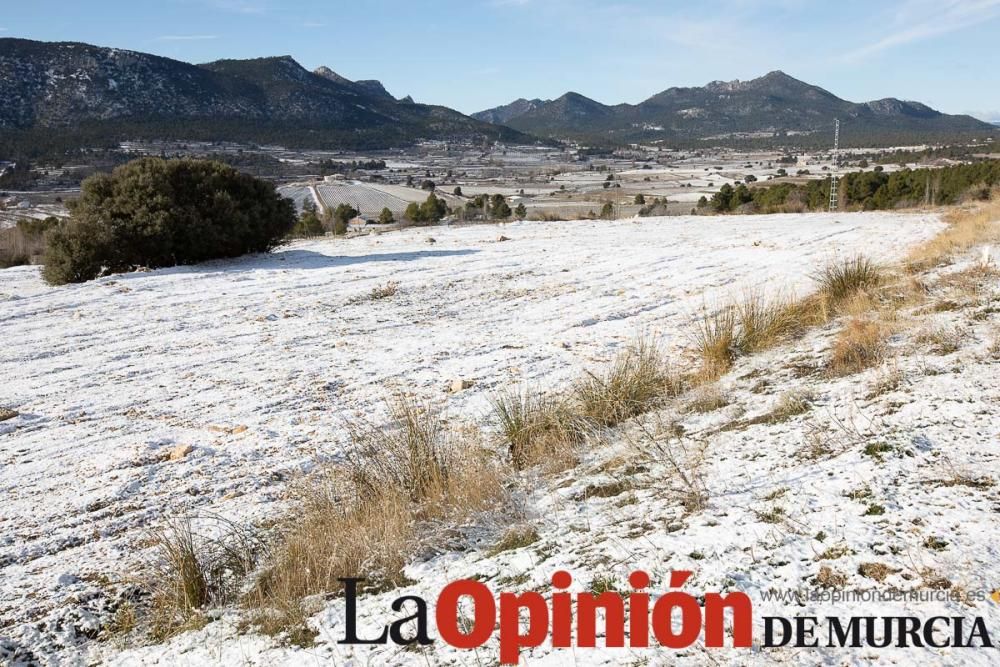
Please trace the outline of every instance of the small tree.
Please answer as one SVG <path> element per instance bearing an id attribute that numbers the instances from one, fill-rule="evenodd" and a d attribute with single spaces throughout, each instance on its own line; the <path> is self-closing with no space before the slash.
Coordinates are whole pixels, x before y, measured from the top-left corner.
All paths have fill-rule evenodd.
<path id="1" fill-rule="evenodd" d="M 378 220 L 380 224 L 391 224 L 395 222 L 394 216 L 392 212 L 388 207 L 384 207 L 381 212 L 379 216 Z"/>
<path id="2" fill-rule="evenodd" d="M 421 189 L 433 192 L 436 188 L 436 184 L 432 180 L 426 179 L 420 184 Z"/>
<path id="3" fill-rule="evenodd" d="M 315 204 L 311 207 L 305 207 L 297 222 L 290 232 L 290 236 L 301 238 L 316 236 L 320 236 L 326 233 L 322 223 L 316 212 Z"/>
<path id="4" fill-rule="evenodd" d="M 512 216 L 512 212 L 503 195 L 501 194 L 494 194 L 490 203 L 490 212 L 493 218 L 498 219 L 506 219 Z"/>
<path id="5" fill-rule="evenodd" d="M 422 220 L 420 205 L 415 202 L 411 202 L 404 211 L 404 218 L 413 222 L 421 222 Z"/>
<path id="6" fill-rule="evenodd" d="M 607 220 L 615 219 L 615 208 L 613 203 L 607 200 L 602 207 L 600 213 L 600 218 Z"/>
<path id="7" fill-rule="evenodd" d="M 454 195 L 459 197 L 463 196 L 462 190 L 461 186 L 456 186 L 453 191 Z"/>
<path id="8" fill-rule="evenodd" d="M 441 199 L 436 197 L 432 192 L 420 207 L 420 222 L 435 223 L 441 220 L 447 214 L 447 204 Z"/>
<path id="9" fill-rule="evenodd" d="M 639 205 L 644 205 L 646 204 L 646 200 L 643 194 L 637 194 L 634 199 L 634 204 Z"/>
<path id="10" fill-rule="evenodd" d="M 347 203 L 341 203 L 335 210 L 333 216 L 333 233 L 336 235 L 344 235 L 347 231 L 349 221 L 358 216 L 360 212 Z"/>
<path id="11" fill-rule="evenodd" d="M 514 215 L 517 220 L 524 220 L 527 214 L 527 210 L 523 203 L 518 203 L 518 204 L 514 211 Z"/>

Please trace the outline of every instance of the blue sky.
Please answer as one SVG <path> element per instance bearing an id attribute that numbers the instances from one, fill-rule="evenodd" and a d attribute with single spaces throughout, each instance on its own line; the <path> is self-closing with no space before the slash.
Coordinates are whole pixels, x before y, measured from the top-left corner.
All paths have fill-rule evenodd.
<path id="1" fill-rule="evenodd" d="M 468 113 L 523 97 L 553 98 L 570 89 L 606 103 L 637 102 L 672 85 L 702 85 L 716 79 L 752 78 L 777 68 L 855 102 L 890 96 L 922 101 L 948 113 L 970 112 L 1000 120 L 1000 0 L 838 0 L 715 0 L 695 3 L 642 0 L 374 0 L 367 2 L 304 0 L 120 0 L 8 2 L 0 14 L 0 37 L 79 41 L 155 53 L 191 62 L 288 54 L 310 69 L 325 64 L 350 79 L 379 78 L 394 95 L 447 105 Z"/>

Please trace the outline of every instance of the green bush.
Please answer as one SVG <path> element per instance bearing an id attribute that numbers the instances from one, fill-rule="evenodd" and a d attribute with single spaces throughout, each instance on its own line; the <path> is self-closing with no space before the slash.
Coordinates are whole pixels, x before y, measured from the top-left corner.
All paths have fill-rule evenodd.
<path id="1" fill-rule="evenodd" d="M 343 235 L 347 233 L 348 227 L 348 223 L 353 219 L 359 215 L 359 211 L 349 204 L 342 203 L 338 205 L 333 214 L 333 223 L 332 230 L 335 235 Z"/>
<path id="2" fill-rule="evenodd" d="M 296 224 L 294 203 L 277 195 L 274 186 L 218 162 L 187 159 L 171 160 L 144 158 L 117 168 L 110 174 L 97 174 L 84 181 L 80 198 L 71 205 L 71 220 L 48 233 L 43 276 L 51 284 L 88 281 L 105 273 L 129 271 L 139 267 L 166 267 L 273 250 Z"/>
<path id="3" fill-rule="evenodd" d="M 325 230 L 322 222 L 314 209 L 307 208 L 301 215 L 293 227 L 289 235 L 296 238 L 306 238 L 310 237 L 321 236 L 325 234 Z"/>
<path id="4" fill-rule="evenodd" d="M 435 223 L 441 220 L 448 212 L 447 205 L 444 200 L 437 197 L 432 192 L 428 197 L 423 204 L 410 203 L 404 213 L 404 217 L 413 222 L 420 223 Z"/>

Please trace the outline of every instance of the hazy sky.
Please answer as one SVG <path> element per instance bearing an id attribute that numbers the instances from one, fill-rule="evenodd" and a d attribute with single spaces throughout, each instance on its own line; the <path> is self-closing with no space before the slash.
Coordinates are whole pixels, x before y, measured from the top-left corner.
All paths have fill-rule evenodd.
<path id="1" fill-rule="evenodd" d="M 151 0 L 2 1 L 0 37 L 79 41 L 149 52 L 191 62 L 288 54 L 310 69 L 325 64 L 350 79 L 379 78 L 396 97 L 411 94 L 417 101 L 444 104 L 468 113 L 523 97 L 553 98 L 571 89 L 605 103 L 637 102 L 670 86 L 701 85 L 712 80 L 749 79 L 778 68 L 853 102 L 891 96 L 922 101 L 944 111 L 1000 119 L 1000 0 L 838 0 L 715 0 L 697 3 L 642 0 L 446 0 L 407 1 Z"/>

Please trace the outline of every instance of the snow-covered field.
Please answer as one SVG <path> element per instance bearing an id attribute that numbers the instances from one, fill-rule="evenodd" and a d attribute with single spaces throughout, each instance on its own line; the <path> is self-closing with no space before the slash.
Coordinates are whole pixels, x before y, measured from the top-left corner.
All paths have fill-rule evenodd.
<path id="1" fill-rule="evenodd" d="M 555 387 L 606 361 L 637 333 L 654 334 L 671 350 L 686 348 L 696 313 L 754 285 L 805 291 L 812 272 L 832 258 L 861 251 L 887 261 L 943 227 L 934 216 L 874 213 L 591 221 L 418 229 L 351 239 L 298 242 L 269 255 L 105 278 L 81 285 L 53 288 L 43 285 L 34 266 L 0 271 L 0 404 L 22 413 L 0 426 L 0 661 L 16 649 L 50 665 L 97 654 L 112 662 L 182 664 L 346 664 L 351 652 L 335 644 L 344 611 L 333 604 L 316 618 L 319 645 L 299 654 L 217 622 L 163 645 L 120 654 L 81 636 L 98 625 L 106 581 L 127 578 L 143 559 L 150 529 L 166 518 L 207 511 L 238 518 L 269 515 L 281 508 L 289 483 L 317 463 L 343 453 L 345 418 L 381 414 L 389 391 L 403 390 L 446 404 L 449 416 L 483 423 L 490 391 L 513 386 Z M 697 571 L 691 590 L 717 590 L 727 581 L 741 591 L 800 586 L 817 571 L 811 555 L 841 542 L 868 547 L 876 553 L 847 555 L 847 562 L 924 560 L 967 588 L 997 587 L 997 540 L 980 539 L 996 504 L 963 487 L 920 487 L 918 481 L 945 474 L 928 464 L 968 465 L 978 448 L 988 451 L 977 465 L 995 466 L 997 380 L 956 373 L 922 374 L 894 412 L 858 404 L 856 377 L 822 384 L 781 368 L 789 359 L 764 354 L 729 388 L 748 417 L 766 412 L 779 397 L 753 388 L 761 377 L 780 373 L 785 389 L 807 384 L 823 387 L 817 424 L 897 420 L 884 437 L 911 453 L 884 466 L 853 450 L 802 470 L 793 463 L 810 424 L 799 422 L 720 433 L 712 442 L 714 466 L 708 478 L 714 506 L 688 524 L 655 484 L 633 490 L 635 503 L 602 497 L 576 502 L 585 484 L 599 483 L 614 448 L 584 476 L 534 500 L 549 561 L 528 549 L 492 556 L 451 554 L 413 567 L 414 590 L 431 597 L 443 581 L 463 576 L 524 576 L 522 589 L 541 583 L 557 567 L 568 567 L 584 582 L 600 573 L 620 579 L 637 566 L 658 574 L 682 566 Z M 902 553 L 844 492 L 868 484 L 894 513 L 884 518 L 905 548 Z M 413 654 L 388 652 L 364 655 L 358 664 L 457 662 L 477 665 L 473 653 Z M 767 652 L 750 655 L 722 653 L 719 660 L 815 664 L 817 655 Z M 578 664 L 643 660 L 642 653 L 595 651 L 576 654 Z M 805 338 L 791 354 L 808 363 L 829 341 L 821 335 Z M 928 535 L 947 535 L 951 548 L 928 555 L 908 549 Z M 758 510 L 780 504 L 788 522 L 761 522 Z M 719 420 L 719 412 L 694 417 L 688 431 L 708 430 Z M 529 663 L 564 664 L 567 654 L 536 651 Z M 396 295 L 374 301 L 365 297 L 391 280 L 399 283 Z M 474 381 L 470 390 L 447 392 L 454 378 Z M 185 458 L 166 460 L 176 445 L 194 446 Z M 384 615 L 388 598 L 381 598 L 367 615 Z M 860 652 L 850 658 L 860 665 L 881 657 Z M 830 541 L 812 543 L 811 533 L 824 529 Z M 771 614 L 788 608 L 771 602 Z"/>

